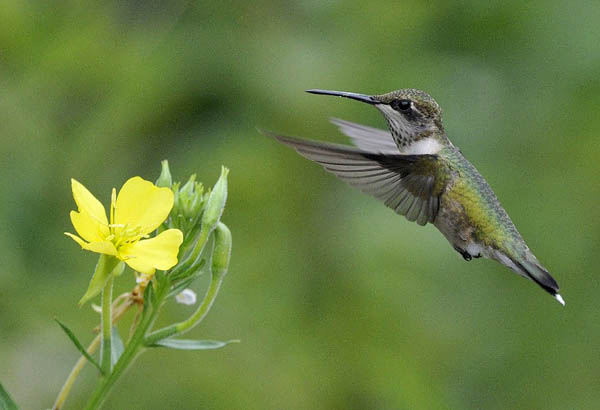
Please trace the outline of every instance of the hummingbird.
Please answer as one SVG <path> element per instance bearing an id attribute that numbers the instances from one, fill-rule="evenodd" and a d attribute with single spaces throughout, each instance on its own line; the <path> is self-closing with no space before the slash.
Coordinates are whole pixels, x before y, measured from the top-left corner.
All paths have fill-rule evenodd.
<path id="1" fill-rule="evenodd" d="M 330 121 L 350 138 L 355 147 L 303 139 L 264 132 L 269 136 L 295 149 L 300 155 L 319 164 L 345 182 L 378 199 L 397 213 L 420 225 L 433 224 L 466 261 L 482 257 L 497 261 L 522 276 L 533 281 L 564 306 L 565 302 L 559 293 L 559 285 L 529 248 L 485 179 L 448 138 L 442 122 L 442 110 L 436 101 L 424 91 L 409 88 L 378 95 L 369 95 L 350 92 L 315 89 L 307 90 L 307 93 L 343 97 L 372 105 L 382 113 L 387 123 L 387 131 L 334 118 Z"/>

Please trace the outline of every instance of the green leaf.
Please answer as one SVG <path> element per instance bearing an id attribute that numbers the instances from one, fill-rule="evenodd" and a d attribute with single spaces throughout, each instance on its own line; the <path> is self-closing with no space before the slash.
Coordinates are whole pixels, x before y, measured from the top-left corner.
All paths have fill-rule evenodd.
<path id="1" fill-rule="evenodd" d="M 147 286 L 147 288 L 151 288 L 148 296 L 149 298 L 149 306 L 153 308 L 154 309 L 156 309 L 157 299 L 157 294 L 154 282 L 150 282 Z"/>
<path id="2" fill-rule="evenodd" d="M 154 278 L 160 287 L 164 283 L 166 279 L 166 276 L 164 272 L 159 270 L 157 270 L 154 275 Z"/>
<path id="3" fill-rule="evenodd" d="M 111 355 L 111 367 L 114 367 L 121 355 L 124 349 L 123 341 L 121 339 L 117 329 L 114 325 L 111 334 L 112 338 L 111 339 L 111 348 L 112 346 Z"/>
<path id="4" fill-rule="evenodd" d="M 205 273 L 204 266 L 206 263 L 206 259 L 202 258 L 186 270 L 180 272 L 169 276 L 171 283 L 174 283 L 178 281 L 187 279 L 189 277 L 193 276 L 197 277 L 202 275 Z"/>
<path id="5" fill-rule="evenodd" d="M 168 338 L 155 342 L 151 347 L 165 347 L 173 349 L 182 350 L 209 350 L 218 349 L 232 343 L 239 343 L 239 340 L 222 341 L 204 340 L 197 340 L 177 339 Z"/>
<path id="6" fill-rule="evenodd" d="M 167 297 L 171 297 L 176 295 L 186 288 L 188 288 L 192 283 L 194 281 L 201 276 L 205 272 L 199 272 L 183 280 L 177 284 L 172 287 L 167 296 Z"/>
<path id="7" fill-rule="evenodd" d="M 153 307 L 152 302 L 155 299 L 153 286 L 150 282 L 146 287 L 144 291 L 143 298 L 144 301 L 142 313 L 140 319 L 141 324 L 148 316 L 153 311 Z"/>
<path id="8" fill-rule="evenodd" d="M 0 384 L 0 410 L 19 410 L 18 407 L 3 387 L 1 383 Z"/>
<path id="9" fill-rule="evenodd" d="M 120 276 L 124 271 L 125 267 L 125 263 L 123 261 L 119 261 L 119 262 L 114 268 L 110 274 L 116 277 Z"/>
<path id="10" fill-rule="evenodd" d="M 82 305 L 89 300 L 101 292 L 111 275 L 119 276 L 124 271 L 124 263 L 113 256 L 101 254 L 99 258 L 93 275 L 88 288 L 84 296 L 80 299 L 79 304 Z"/>
<path id="11" fill-rule="evenodd" d="M 53 320 L 55 320 L 75 345 L 82 355 L 91 363 L 103 374 L 103 373 L 99 365 L 91 356 L 82 345 L 74 334 L 67 326 L 62 323 L 56 318 Z"/>
<path id="12" fill-rule="evenodd" d="M 155 290 L 157 299 L 162 300 L 165 293 L 169 291 L 170 285 L 170 278 L 162 271 L 156 271 L 154 278 Z"/>
<path id="13" fill-rule="evenodd" d="M 152 306 L 153 303 L 155 298 L 154 289 L 151 282 L 146 286 L 143 297 L 144 301 L 144 306 Z"/>

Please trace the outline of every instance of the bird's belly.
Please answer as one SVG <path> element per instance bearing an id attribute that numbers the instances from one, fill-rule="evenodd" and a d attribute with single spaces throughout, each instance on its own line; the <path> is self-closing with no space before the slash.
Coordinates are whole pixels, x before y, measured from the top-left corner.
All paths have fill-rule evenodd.
<path id="1" fill-rule="evenodd" d="M 446 207 L 440 207 L 440 210 L 435 220 L 434 225 L 446 238 L 452 245 L 456 245 L 464 249 L 472 239 L 472 231 L 470 227 L 466 222 L 464 216 L 464 212 L 459 212 L 459 209 L 449 209 Z"/>
<path id="2" fill-rule="evenodd" d="M 435 220 L 434 225 L 439 230 L 455 249 L 465 251 L 473 257 L 487 256 L 487 247 L 479 241 L 475 234 L 475 228 L 467 216 L 464 206 L 459 202 L 447 197 L 442 199 L 440 210 Z"/>

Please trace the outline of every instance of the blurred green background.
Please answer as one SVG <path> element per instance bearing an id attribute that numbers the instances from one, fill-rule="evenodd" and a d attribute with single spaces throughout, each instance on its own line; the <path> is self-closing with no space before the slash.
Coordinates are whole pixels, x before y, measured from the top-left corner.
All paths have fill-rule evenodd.
<path id="1" fill-rule="evenodd" d="M 208 186 L 216 181 L 221 163 L 231 167 L 229 201 L 223 218 L 235 235 L 232 264 L 221 294 L 204 324 L 192 332 L 195 337 L 226 340 L 239 337 L 242 343 L 211 352 L 155 351 L 142 355 L 113 391 L 106 409 L 597 409 L 600 402 L 600 285 L 597 272 L 600 261 L 600 142 L 600 7 L 593 1 L 414 2 L 358 1 L 69 1 L 53 2 L 5 0 L 0 8 L 0 221 L 0 381 L 24 409 L 49 408 L 78 355 L 52 318 L 59 317 L 87 343 L 98 315 L 76 303 L 86 289 L 97 256 L 82 251 L 62 233 L 72 230 L 68 215 L 74 207 L 69 180 L 76 177 L 107 205 L 111 189 L 135 174 L 153 180 L 159 175 L 161 159 L 168 158 L 176 181 L 195 173 Z M 567 303 L 565 309 L 532 283 L 489 260 L 464 261 L 432 226 L 419 227 L 325 173 L 321 168 L 257 132 L 256 127 L 328 141 L 347 142 L 327 120 L 333 116 L 382 127 L 384 122 L 377 110 L 354 101 L 304 94 L 307 88 L 325 88 L 374 94 L 405 87 L 421 88 L 432 94 L 443 108 L 449 137 L 486 177 L 531 248 L 558 280 Z M 81 408 L 97 375 L 88 365 L 74 388 L 66 409 Z M 176 305 L 165 312 L 162 322 L 184 317 L 192 308 Z M 131 273 L 120 280 L 122 290 L 133 286 Z"/>

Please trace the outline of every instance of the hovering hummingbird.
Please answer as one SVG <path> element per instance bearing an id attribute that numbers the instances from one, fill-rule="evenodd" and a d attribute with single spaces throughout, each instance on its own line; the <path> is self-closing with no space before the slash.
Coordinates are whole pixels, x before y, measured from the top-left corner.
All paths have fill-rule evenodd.
<path id="1" fill-rule="evenodd" d="M 486 181 L 477 170 L 448 139 L 442 121 L 442 111 L 436 101 L 425 92 L 415 89 L 403 89 L 380 95 L 367 95 L 348 92 L 313 89 L 308 93 L 345 97 L 372 105 L 384 115 L 389 131 L 374 128 L 338 119 L 331 120 L 357 147 L 312 141 L 267 133 L 281 142 L 292 147 L 301 155 L 322 165 L 325 169 L 351 185 L 377 198 L 394 211 L 421 225 L 432 223 L 446 238 L 457 252 L 466 260 L 483 257 L 495 260 L 508 267 L 520 275 L 533 281 L 564 305 L 557 283 L 530 250 Z"/>

